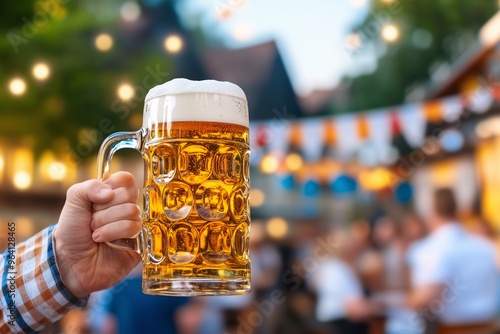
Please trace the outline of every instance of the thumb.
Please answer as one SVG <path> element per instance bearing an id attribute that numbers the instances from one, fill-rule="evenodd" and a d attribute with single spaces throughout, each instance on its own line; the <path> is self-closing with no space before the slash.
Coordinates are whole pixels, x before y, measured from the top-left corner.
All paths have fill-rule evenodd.
<path id="1" fill-rule="evenodd" d="M 90 206 L 94 203 L 106 203 L 110 201 L 114 198 L 114 192 L 110 186 L 98 180 L 90 180 L 80 183 L 75 184 L 68 189 L 67 196 L 67 201 L 75 205 Z"/>

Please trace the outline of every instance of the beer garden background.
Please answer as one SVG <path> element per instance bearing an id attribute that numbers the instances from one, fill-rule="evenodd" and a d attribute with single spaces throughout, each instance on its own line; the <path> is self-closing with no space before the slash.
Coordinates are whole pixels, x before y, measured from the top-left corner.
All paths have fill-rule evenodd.
<path id="1" fill-rule="evenodd" d="M 500 17 L 496 1 L 477 3 L 458 2 L 453 9 L 427 1 L 374 1 L 365 15 L 337 47 L 345 59 L 332 61 L 357 62 L 366 53 L 377 54 L 377 70 L 355 76 L 346 75 L 336 87 L 316 90 L 307 95 L 296 95 L 279 44 L 271 40 L 245 44 L 239 49 L 227 48 L 220 39 L 203 30 L 202 13 L 181 13 L 182 5 L 174 1 L 119 2 L 111 0 L 97 3 L 55 0 L 0 4 L 2 34 L 0 46 L 2 57 L 0 100 L 0 225 L 15 221 L 20 239 L 56 222 L 67 189 L 71 184 L 96 176 L 96 152 L 103 139 L 112 132 L 137 129 L 141 126 L 142 101 L 148 89 L 171 78 L 183 76 L 193 79 L 211 78 L 236 82 L 247 92 L 251 114 L 252 182 L 251 200 L 253 223 L 262 225 L 271 239 L 279 243 L 292 236 L 297 222 L 306 221 L 324 228 L 333 221 L 345 224 L 361 215 L 375 215 L 381 206 L 397 216 L 410 209 L 425 213 L 432 188 L 451 185 L 457 192 L 462 216 L 467 217 L 480 212 L 498 229 L 500 216 L 496 207 L 500 200 L 500 116 Z M 221 21 L 229 20 L 250 5 L 245 1 L 218 1 L 213 2 L 211 14 Z M 142 165 L 137 153 L 119 153 L 112 166 L 114 170 L 128 170 L 141 179 Z M 428 19 L 411 16 L 416 11 L 431 13 L 450 23 L 437 26 Z M 231 38 L 245 42 L 245 35 L 236 30 Z M 453 10 L 475 13 L 457 18 Z M 418 58 L 407 55 L 412 47 Z M 7 231 L 2 231 L 2 246 Z"/>

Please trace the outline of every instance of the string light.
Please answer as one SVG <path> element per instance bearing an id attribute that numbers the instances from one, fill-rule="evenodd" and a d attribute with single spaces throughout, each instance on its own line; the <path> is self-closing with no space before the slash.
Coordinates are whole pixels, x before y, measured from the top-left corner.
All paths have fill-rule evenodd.
<path id="1" fill-rule="evenodd" d="M 25 171 L 20 171 L 16 172 L 13 179 L 13 183 L 15 187 L 21 190 L 24 190 L 28 188 L 31 184 L 31 177 L 29 173 Z"/>
<path id="2" fill-rule="evenodd" d="M 173 54 L 177 53 L 181 51 L 183 47 L 183 42 L 182 38 L 178 35 L 174 34 L 167 36 L 164 41 L 164 46 L 166 51 Z"/>
<path id="3" fill-rule="evenodd" d="M 48 170 L 48 174 L 51 179 L 55 181 L 63 181 L 66 176 L 67 172 L 67 168 L 63 163 L 56 161 L 54 161 L 49 165 Z"/>
<path id="4" fill-rule="evenodd" d="M 292 153 L 288 154 L 285 160 L 285 164 L 288 170 L 292 172 L 298 171 L 302 166 L 303 164 L 303 160 L 300 154 L 296 153 Z"/>
<path id="5" fill-rule="evenodd" d="M 270 174 L 276 172 L 279 166 L 279 163 L 276 157 L 275 157 L 271 154 L 266 154 L 261 161 L 260 168 L 263 173 Z"/>
<path id="6" fill-rule="evenodd" d="M 26 90 L 26 85 L 25 81 L 21 78 L 13 78 L 9 83 L 9 89 L 10 93 L 16 96 L 19 96 L 24 94 Z"/>
<path id="7" fill-rule="evenodd" d="M 393 24 L 387 24 L 382 27 L 381 33 L 382 37 L 385 41 L 386 41 L 390 43 L 397 41 L 400 35 L 400 32 L 397 26 Z"/>
<path id="8" fill-rule="evenodd" d="M 9 164 L 11 164 L 13 171 L 16 171 L 12 178 L 13 185 L 18 189 L 22 190 L 26 189 L 31 185 L 34 166 L 34 154 L 32 150 L 28 148 L 18 148 L 14 153 L 12 159 L 9 159 Z"/>
<path id="9" fill-rule="evenodd" d="M 384 168 L 380 167 L 372 170 L 364 170 L 359 173 L 359 182 L 362 187 L 366 190 L 371 191 L 378 191 L 387 188 L 391 186 L 395 179 L 391 172 Z"/>
<path id="10" fill-rule="evenodd" d="M 135 96 L 135 91 L 133 87 L 129 84 L 128 83 L 124 83 L 119 86 L 117 90 L 117 94 L 120 99 L 124 101 L 128 101 L 133 98 L 134 94 Z"/>
<path id="11" fill-rule="evenodd" d="M 50 73 L 50 69 L 48 65 L 44 63 L 38 63 L 34 65 L 32 69 L 32 75 L 33 75 L 35 79 L 42 81 L 47 79 L 49 77 Z"/>
<path id="12" fill-rule="evenodd" d="M 282 218 L 280 217 L 275 217 L 268 220 L 266 228 L 268 235 L 275 239 L 279 239 L 285 237 L 288 232 L 288 225 L 286 221 Z"/>
<path id="13" fill-rule="evenodd" d="M 113 45 L 113 39 L 109 34 L 103 33 L 98 35 L 95 39 L 94 44 L 95 42 L 95 47 L 100 51 L 105 52 L 111 49 Z"/>

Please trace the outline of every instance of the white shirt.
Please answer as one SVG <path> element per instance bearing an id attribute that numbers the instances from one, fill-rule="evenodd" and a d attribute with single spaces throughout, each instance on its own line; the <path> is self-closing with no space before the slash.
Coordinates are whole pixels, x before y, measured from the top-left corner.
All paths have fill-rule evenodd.
<path id="1" fill-rule="evenodd" d="M 346 314 L 345 309 L 346 302 L 350 299 L 362 297 L 363 295 L 362 288 L 356 276 L 348 265 L 339 260 L 333 258 L 323 261 L 319 261 L 317 270 L 311 273 L 308 279 L 309 286 L 314 289 L 317 295 L 316 316 L 317 320 L 321 322 L 325 322 L 334 320 L 344 318 Z"/>
<path id="2" fill-rule="evenodd" d="M 441 322 L 447 324 L 456 324 L 486 321 L 494 319 L 496 307 L 496 294 L 498 272 L 496 267 L 494 246 L 485 240 L 467 233 L 458 223 L 450 223 L 441 227 L 430 235 L 410 248 L 408 255 L 408 259 L 412 274 L 412 284 L 416 287 L 432 284 L 443 284 L 445 289 L 438 299 L 431 301 L 427 317 L 436 317 Z"/>

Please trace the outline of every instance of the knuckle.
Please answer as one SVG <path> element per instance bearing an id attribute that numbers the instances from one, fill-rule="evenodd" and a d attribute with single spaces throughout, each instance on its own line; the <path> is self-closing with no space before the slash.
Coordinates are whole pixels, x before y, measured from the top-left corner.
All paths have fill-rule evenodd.
<path id="1" fill-rule="evenodd" d="M 119 172 L 119 176 L 123 184 L 128 186 L 135 185 L 135 180 L 132 174 L 128 172 Z"/>
<path id="2" fill-rule="evenodd" d="M 69 187 L 66 194 L 67 198 L 72 198 L 76 197 L 76 192 L 77 194 L 78 189 L 81 185 L 80 183 L 76 183 Z"/>
<path id="3" fill-rule="evenodd" d="M 138 189 L 134 188 L 130 188 L 127 192 L 127 201 L 135 203 L 137 201 L 139 192 L 138 193 Z"/>
<path id="4" fill-rule="evenodd" d="M 136 218 L 140 216 L 141 212 L 141 211 L 138 205 L 134 205 L 134 218 Z"/>
<path id="5" fill-rule="evenodd" d="M 137 217 L 140 213 L 139 207 L 137 205 L 133 204 L 129 203 L 131 204 L 126 205 L 126 207 L 125 212 L 127 213 L 127 217 L 129 217 L 133 218 Z"/>

